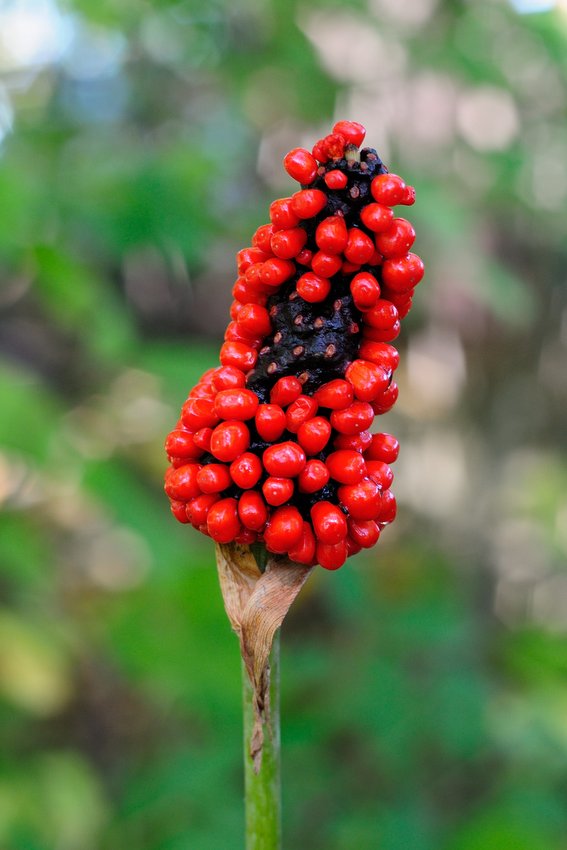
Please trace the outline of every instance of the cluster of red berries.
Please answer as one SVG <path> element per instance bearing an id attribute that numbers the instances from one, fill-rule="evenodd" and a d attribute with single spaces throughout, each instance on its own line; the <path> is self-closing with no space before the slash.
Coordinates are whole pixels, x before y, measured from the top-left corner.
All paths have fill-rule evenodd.
<path id="1" fill-rule="evenodd" d="M 394 519 L 397 505 L 390 489 L 393 477 L 390 465 L 398 456 L 398 441 L 386 433 L 370 434 L 374 416 L 390 410 L 399 393 L 392 377 L 400 358 L 391 343 L 400 333 L 400 321 L 410 310 L 414 288 L 423 277 L 423 261 L 410 251 L 416 235 L 408 220 L 394 216 L 392 206 L 413 204 L 416 194 L 399 176 L 388 173 L 374 149 L 359 149 L 366 131 L 356 122 L 341 121 L 310 152 L 299 147 L 284 157 L 285 170 L 303 186 L 299 191 L 270 205 L 270 223 L 257 228 L 250 247 L 238 252 L 231 317 L 220 353 L 221 366 L 207 371 L 185 401 L 179 421 L 165 442 L 170 464 L 164 485 L 175 517 L 222 543 L 263 543 L 268 550 L 302 564 L 338 569 L 349 556 L 376 543 L 384 526 Z"/>

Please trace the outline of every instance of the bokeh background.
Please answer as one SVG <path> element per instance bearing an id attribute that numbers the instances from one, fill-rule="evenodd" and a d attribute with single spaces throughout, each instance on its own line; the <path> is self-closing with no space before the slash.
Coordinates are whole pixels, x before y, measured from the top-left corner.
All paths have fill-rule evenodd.
<path id="1" fill-rule="evenodd" d="M 340 117 L 361 121 L 384 159 L 416 186 L 418 202 L 411 212 L 428 272 L 401 337 L 400 401 L 380 425 L 403 440 L 397 471 L 398 519 L 373 553 L 359 556 L 336 574 L 317 572 L 283 627 L 283 712 L 285 847 L 329 850 L 563 850 L 567 847 L 567 360 L 567 2 L 504 0 L 468 3 L 453 0 L 206 0 L 1 0 L 0 5 L 0 564 L 0 847 L 4 850 L 238 850 L 243 829 L 239 655 L 223 611 L 210 542 L 172 520 L 162 490 L 163 440 L 198 373 L 215 363 L 235 277 L 234 254 L 266 218 L 269 201 L 293 190 L 280 159 L 292 145 L 311 144 Z"/>

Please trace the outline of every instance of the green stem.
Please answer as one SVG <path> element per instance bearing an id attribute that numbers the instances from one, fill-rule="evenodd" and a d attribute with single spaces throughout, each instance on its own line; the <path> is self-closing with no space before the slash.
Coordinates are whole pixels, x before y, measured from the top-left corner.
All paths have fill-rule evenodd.
<path id="1" fill-rule="evenodd" d="M 250 744 L 254 723 L 253 690 L 243 664 L 244 761 L 245 790 L 246 850 L 281 850 L 281 803 L 279 674 L 280 630 L 275 635 L 270 658 L 270 713 L 269 722 L 264 724 L 264 744 L 260 770 L 256 774 L 250 752 Z"/>

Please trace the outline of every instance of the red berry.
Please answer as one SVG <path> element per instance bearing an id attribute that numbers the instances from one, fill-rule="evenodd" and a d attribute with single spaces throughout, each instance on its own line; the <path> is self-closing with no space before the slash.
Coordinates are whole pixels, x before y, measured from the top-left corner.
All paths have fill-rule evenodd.
<path id="1" fill-rule="evenodd" d="M 302 250 L 307 240 L 307 233 L 303 228 L 299 227 L 289 229 L 281 230 L 273 235 L 271 242 L 272 251 L 278 258 L 289 259 L 296 257 Z"/>
<path id="2" fill-rule="evenodd" d="M 335 505 L 328 501 L 319 501 L 311 509 L 311 516 L 313 524 L 313 528 L 318 541 L 328 544 L 336 544 L 345 539 L 347 532 L 347 523 L 346 518 L 342 511 Z"/>
<path id="3" fill-rule="evenodd" d="M 223 366 L 233 366 L 247 372 L 251 370 L 255 364 L 257 359 L 257 352 L 251 347 L 243 343 L 237 342 L 225 342 L 222 346 L 220 352 L 220 361 Z"/>
<path id="4" fill-rule="evenodd" d="M 352 144 L 358 147 L 360 147 L 365 137 L 366 131 L 363 125 L 357 122 L 342 120 L 336 123 L 333 127 L 333 133 L 337 133 L 343 136 L 347 144 Z"/>
<path id="5" fill-rule="evenodd" d="M 316 303 L 324 300 L 329 295 L 331 288 L 331 284 L 328 279 L 312 272 L 306 272 L 297 280 L 297 291 L 304 300 L 310 303 Z"/>
<path id="6" fill-rule="evenodd" d="M 329 454 L 326 460 L 326 464 L 330 474 L 333 479 L 343 484 L 355 484 L 362 480 L 366 475 L 367 468 L 365 460 L 360 453 L 354 450 L 339 450 Z"/>
<path id="7" fill-rule="evenodd" d="M 313 256 L 311 264 L 314 273 L 324 278 L 328 278 L 332 277 L 340 271 L 342 266 L 342 259 L 337 255 L 330 254 L 322 251 L 318 251 Z"/>
<path id="8" fill-rule="evenodd" d="M 347 186 L 348 180 L 347 175 L 340 171 L 335 169 L 326 173 L 324 179 L 328 188 L 335 191 L 343 189 Z"/>
<path id="9" fill-rule="evenodd" d="M 293 209 L 292 198 L 284 198 L 272 202 L 269 212 L 274 231 L 296 227 L 299 222 L 299 218 Z"/>
<path id="10" fill-rule="evenodd" d="M 376 240 L 376 247 L 385 259 L 405 255 L 409 251 L 415 240 L 415 231 L 410 222 L 403 218 L 394 218 L 390 228 L 386 231 L 377 235 Z"/>
<path id="11" fill-rule="evenodd" d="M 307 455 L 311 455 L 318 454 L 327 444 L 331 434 L 331 426 L 328 420 L 323 417 L 317 416 L 301 424 L 297 432 L 297 439 Z"/>
<path id="12" fill-rule="evenodd" d="M 368 340 L 363 333 L 363 340 L 360 347 L 359 352 L 360 357 L 370 361 L 384 366 L 392 372 L 396 370 L 399 364 L 399 353 L 395 347 L 386 343 Z"/>
<path id="13" fill-rule="evenodd" d="M 192 525 L 197 528 L 206 523 L 208 514 L 210 509 L 219 499 L 219 494 L 202 494 L 196 497 L 189 502 L 186 507 L 187 516 Z"/>
<path id="14" fill-rule="evenodd" d="M 298 475 L 305 466 L 306 462 L 306 455 L 302 448 L 297 444 L 290 441 L 286 441 L 269 447 L 264 451 L 262 459 L 264 467 L 269 474 L 276 477 L 292 478 Z"/>
<path id="15" fill-rule="evenodd" d="M 346 545 L 347 553 L 347 557 L 352 557 L 360 552 L 362 547 L 358 544 L 348 535 L 345 541 Z"/>
<path id="16" fill-rule="evenodd" d="M 271 250 L 264 251 L 256 247 L 243 249 L 236 254 L 238 275 L 240 276 L 244 275 L 248 268 L 257 263 L 261 263 L 270 257 L 272 253 Z"/>
<path id="17" fill-rule="evenodd" d="M 259 291 L 257 287 L 248 282 L 244 279 L 239 278 L 234 285 L 232 291 L 233 297 L 242 305 L 250 303 L 257 303 L 263 306 L 267 303 L 267 295 Z M 258 273 L 262 264 L 258 264 Z M 235 318 L 234 317 L 231 311 L 231 318 Z"/>
<path id="18" fill-rule="evenodd" d="M 244 372 L 236 367 L 227 366 L 217 368 L 213 377 L 213 384 L 216 390 L 219 391 L 228 389 L 241 388 L 245 387 L 246 378 Z"/>
<path id="19" fill-rule="evenodd" d="M 377 543 L 380 536 L 380 530 L 377 524 L 374 520 L 355 520 L 349 517 L 348 524 L 349 535 L 355 543 L 363 548 L 371 548 Z"/>
<path id="20" fill-rule="evenodd" d="M 200 491 L 197 481 L 197 476 L 201 467 L 196 464 L 187 464 L 174 469 L 169 469 L 166 474 L 164 489 L 169 498 L 176 501 L 187 501 L 199 495 Z"/>
<path id="21" fill-rule="evenodd" d="M 365 457 L 369 460 L 378 460 L 383 461 L 389 464 L 395 462 L 399 453 L 399 442 L 394 436 L 387 433 L 378 433 L 373 435 L 371 445 L 365 450 Z"/>
<path id="22" fill-rule="evenodd" d="M 401 324 L 398 319 L 394 324 L 384 329 L 367 326 L 363 328 L 363 338 L 376 342 L 390 342 L 394 340 L 398 337 L 401 330 Z"/>
<path id="23" fill-rule="evenodd" d="M 258 541 L 258 535 L 257 533 L 247 529 L 242 529 L 239 533 L 234 539 L 235 542 L 244 545 L 248 546 Z"/>
<path id="24" fill-rule="evenodd" d="M 333 132 L 333 133 L 326 136 L 322 141 L 323 146 L 329 159 L 339 159 L 343 157 L 346 140 L 342 134 Z"/>
<path id="25" fill-rule="evenodd" d="M 314 395 L 314 397 L 321 407 L 339 410 L 346 408 L 352 403 L 354 396 L 352 386 L 347 381 L 340 379 L 335 379 L 321 386 Z"/>
<path id="26" fill-rule="evenodd" d="M 257 228 L 252 239 L 252 244 L 268 254 L 271 250 L 271 238 L 275 231 L 272 224 L 265 224 Z"/>
<path id="27" fill-rule="evenodd" d="M 347 244 L 348 238 L 348 231 L 343 217 L 338 215 L 334 215 L 326 218 L 317 226 L 315 234 L 315 240 L 319 249 L 329 254 L 341 254 L 344 250 Z"/>
<path id="28" fill-rule="evenodd" d="M 382 524 L 392 523 L 396 516 L 397 508 L 396 500 L 393 494 L 390 490 L 385 490 L 382 495 L 382 505 L 378 520 Z"/>
<path id="29" fill-rule="evenodd" d="M 415 203 L 416 193 L 414 187 L 407 185 L 405 191 L 404 196 L 400 203 L 404 205 L 412 205 Z"/>
<path id="30" fill-rule="evenodd" d="M 185 427 L 191 431 L 195 432 L 204 427 L 212 426 L 219 422 L 219 417 L 215 410 L 215 403 L 212 399 L 204 398 L 189 398 L 182 407 L 182 421 Z"/>
<path id="31" fill-rule="evenodd" d="M 304 522 L 302 536 L 299 542 L 289 550 L 288 555 L 289 559 L 297 563 L 308 565 L 313 565 L 316 551 L 316 540 L 311 526 L 309 522 Z"/>
<path id="32" fill-rule="evenodd" d="M 230 322 L 226 329 L 224 336 L 225 341 L 242 343 L 253 348 L 258 348 L 262 340 L 261 337 L 255 337 L 250 333 L 246 331 L 236 322 Z"/>
<path id="33" fill-rule="evenodd" d="M 273 442 L 279 438 L 284 432 L 286 425 L 286 416 L 281 406 L 274 404 L 260 404 L 255 416 L 255 423 L 259 436 L 264 440 L 268 442 Z"/>
<path id="34" fill-rule="evenodd" d="M 381 233 L 388 230 L 394 218 L 393 212 L 390 207 L 375 203 L 363 207 L 360 214 L 362 223 L 370 230 L 376 233 Z"/>
<path id="35" fill-rule="evenodd" d="M 187 513 L 187 506 L 185 502 L 173 500 L 170 503 L 170 508 L 173 515 L 180 523 L 185 524 L 191 522 Z"/>
<path id="36" fill-rule="evenodd" d="M 260 279 L 266 285 L 272 287 L 278 287 L 288 279 L 295 273 L 295 266 L 292 261 L 283 259 L 277 257 L 266 261 L 262 264 L 260 272 Z"/>
<path id="37" fill-rule="evenodd" d="M 369 310 L 374 307 L 380 298 L 380 287 L 375 277 L 368 272 L 362 272 L 354 276 L 350 284 L 350 288 L 355 305 L 361 311 Z"/>
<path id="38" fill-rule="evenodd" d="M 326 148 L 324 140 L 319 140 L 314 146 L 312 150 L 312 154 L 317 161 L 321 163 L 326 163 L 329 158 Z"/>
<path id="39" fill-rule="evenodd" d="M 319 460 L 313 459 L 308 461 L 298 478 L 298 488 L 301 493 L 314 493 L 321 489 L 329 482 L 330 474 L 325 464 Z"/>
<path id="40" fill-rule="evenodd" d="M 356 484 L 351 484 L 343 485 L 338 488 L 338 497 L 341 503 L 347 508 L 350 516 L 356 520 L 369 520 L 377 518 L 381 509 L 382 493 L 378 485 L 371 478 L 366 478 Z"/>
<path id="41" fill-rule="evenodd" d="M 253 391 L 243 388 L 237 388 L 220 391 L 215 398 L 215 412 L 221 419 L 228 420 L 247 420 L 254 417 L 259 404 L 258 398 Z"/>
<path id="42" fill-rule="evenodd" d="M 203 451 L 210 452 L 210 442 L 212 434 L 212 428 L 208 427 L 196 431 L 194 437 L 195 445 L 200 447 Z"/>
<path id="43" fill-rule="evenodd" d="M 254 337 L 266 337 L 271 331 L 271 323 L 268 311 L 264 306 L 252 303 L 248 303 L 243 306 L 238 315 L 238 324 L 245 332 L 249 333 Z"/>
<path id="44" fill-rule="evenodd" d="M 338 434 L 334 439 L 333 444 L 336 449 L 351 449 L 360 452 L 365 452 L 372 445 L 372 436 L 369 431 L 363 431 L 355 435 Z"/>
<path id="45" fill-rule="evenodd" d="M 398 397 L 398 386 L 396 382 L 392 381 L 389 387 L 380 395 L 372 403 L 373 410 L 378 414 L 383 414 L 392 408 Z"/>
<path id="46" fill-rule="evenodd" d="M 209 463 L 201 468 L 197 476 L 197 482 L 201 491 L 206 494 L 219 493 L 229 487 L 232 483 L 228 467 L 223 464 L 219 464 Z"/>
<path id="47" fill-rule="evenodd" d="M 344 254 L 347 260 L 352 263 L 359 264 L 367 263 L 374 254 L 375 248 L 373 241 L 368 235 L 358 228 L 353 227 L 348 230 L 347 244 L 344 250 Z"/>
<path id="48" fill-rule="evenodd" d="M 288 478 L 269 476 L 262 486 L 262 492 L 267 503 L 272 506 L 279 506 L 290 500 L 294 491 L 294 482 Z"/>
<path id="49" fill-rule="evenodd" d="M 405 292 L 415 287 L 422 279 L 424 272 L 424 267 L 423 262 L 419 256 L 409 252 L 405 257 L 388 259 L 384 263 L 382 269 L 382 275 L 384 283 L 395 292 Z"/>
<path id="50" fill-rule="evenodd" d="M 354 393 L 357 399 L 361 401 L 372 401 L 387 388 L 391 377 L 391 372 L 383 367 L 368 361 L 358 359 L 349 365 L 345 373 L 346 379 L 353 385 Z"/>
<path id="51" fill-rule="evenodd" d="M 218 501 L 212 505 L 208 513 L 207 520 L 207 529 L 209 534 L 216 542 L 225 544 L 231 542 L 239 534 L 241 527 L 237 509 L 237 501 L 232 498 L 227 498 Z"/>
<path id="52" fill-rule="evenodd" d="M 325 207 L 327 203 L 327 196 L 323 191 L 316 189 L 306 189 L 298 192 L 293 195 L 291 201 L 291 207 L 295 215 L 300 219 L 306 219 L 311 218 L 319 214 Z"/>
<path id="53" fill-rule="evenodd" d="M 238 505 L 238 511 L 239 517 L 243 525 L 248 529 L 258 532 L 264 528 L 268 518 L 268 510 L 263 499 L 257 491 L 247 491 L 241 495 Z"/>
<path id="54" fill-rule="evenodd" d="M 286 506 L 275 509 L 264 531 L 264 539 L 266 547 L 269 551 L 278 554 L 285 554 L 291 549 L 298 545 L 302 538 L 304 522 L 297 508 L 290 506 Z"/>
<path id="55" fill-rule="evenodd" d="M 234 420 L 230 420 L 221 423 L 215 428 L 211 437 L 211 453 L 216 458 L 224 462 L 231 462 L 248 449 L 250 442 L 250 434 L 247 426 L 242 421 Z"/>
<path id="56" fill-rule="evenodd" d="M 312 251 L 304 248 L 295 258 L 298 264 L 305 266 L 309 266 L 313 255 Z"/>
<path id="57" fill-rule="evenodd" d="M 396 307 L 390 302 L 384 299 L 380 299 L 375 306 L 364 314 L 364 323 L 375 329 L 386 330 L 392 327 L 398 319 L 398 312 Z"/>
<path id="58" fill-rule="evenodd" d="M 373 197 L 378 203 L 390 206 L 394 206 L 401 203 L 406 196 L 406 184 L 400 177 L 394 174 L 387 173 L 376 176 L 372 181 L 371 186 L 371 192 Z"/>
<path id="59" fill-rule="evenodd" d="M 302 386 L 300 382 L 296 377 L 290 376 L 284 376 L 276 381 L 270 392 L 270 401 L 274 404 L 278 405 L 282 407 L 286 407 L 298 398 L 302 393 Z"/>
<path id="60" fill-rule="evenodd" d="M 350 275 L 355 273 L 359 271 L 362 265 L 358 263 L 351 263 L 347 261 L 343 261 L 341 269 L 344 275 Z"/>
<path id="61" fill-rule="evenodd" d="M 183 430 L 174 430 L 167 437 L 165 443 L 166 454 L 170 457 L 188 459 L 197 459 L 202 455 L 203 451 L 194 441 L 194 436 L 188 432 Z"/>
<path id="62" fill-rule="evenodd" d="M 243 489 L 248 489 L 254 487 L 262 476 L 263 469 L 260 459 L 254 454 L 250 452 L 245 452 L 233 461 L 230 466 L 230 475 L 233 482 L 239 487 Z"/>
<path id="63" fill-rule="evenodd" d="M 336 544 L 326 544 L 318 541 L 316 548 L 316 557 L 319 564 L 324 568 L 328 570 L 336 570 L 343 566 L 348 556 L 346 539 Z"/>
<path id="64" fill-rule="evenodd" d="M 367 429 L 372 423 L 374 416 L 374 411 L 369 403 L 361 401 L 355 401 L 347 408 L 340 410 L 334 410 L 331 414 L 330 419 L 332 427 L 341 433 L 353 435 Z"/>
<path id="65" fill-rule="evenodd" d="M 286 417 L 286 426 L 288 431 L 292 433 L 297 433 L 302 424 L 313 418 L 318 408 L 318 404 L 316 400 L 311 397 L 305 395 L 301 395 L 287 408 Z"/>
<path id="66" fill-rule="evenodd" d="M 368 476 L 370 477 L 379 485 L 382 490 L 387 490 L 392 484 L 394 477 L 392 470 L 388 464 L 380 460 L 368 460 L 367 463 Z"/>
<path id="67" fill-rule="evenodd" d="M 313 182 L 317 175 L 317 163 L 314 157 L 306 150 L 302 148 L 295 148 L 286 155 L 283 161 L 284 167 L 288 174 L 294 179 L 303 184 L 309 184 Z"/>

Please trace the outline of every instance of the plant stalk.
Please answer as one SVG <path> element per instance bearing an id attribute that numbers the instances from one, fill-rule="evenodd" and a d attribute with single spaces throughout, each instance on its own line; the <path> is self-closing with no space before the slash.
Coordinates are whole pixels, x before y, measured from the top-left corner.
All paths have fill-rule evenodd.
<path id="1" fill-rule="evenodd" d="M 243 685 L 244 751 L 245 797 L 245 820 L 246 850 L 281 850 L 281 782 L 280 769 L 281 759 L 280 736 L 280 634 L 279 629 L 275 634 L 269 662 L 270 668 L 270 697 L 269 710 L 263 720 L 264 726 L 264 743 L 260 768 L 256 774 L 250 751 L 255 717 L 254 712 L 254 693 L 244 665 L 242 665 Z"/>

